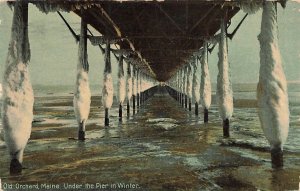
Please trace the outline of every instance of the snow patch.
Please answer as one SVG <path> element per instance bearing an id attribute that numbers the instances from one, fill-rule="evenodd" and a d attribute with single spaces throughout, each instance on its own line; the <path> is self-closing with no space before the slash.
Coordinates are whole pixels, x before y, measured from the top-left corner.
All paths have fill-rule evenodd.
<path id="1" fill-rule="evenodd" d="M 175 129 L 178 125 L 174 123 L 177 123 L 177 120 L 170 118 L 157 118 L 155 119 L 149 119 L 145 122 L 151 123 L 155 123 L 153 124 L 155 129 L 166 130 L 171 130 Z"/>
<path id="2" fill-rule="evenodd" d="M 177 120 L 170 118 L 158 118 L 154 119 L 149 119 L 145 121 L 149 123 L 166 122 L 175 123 L 177 122 Z"/>

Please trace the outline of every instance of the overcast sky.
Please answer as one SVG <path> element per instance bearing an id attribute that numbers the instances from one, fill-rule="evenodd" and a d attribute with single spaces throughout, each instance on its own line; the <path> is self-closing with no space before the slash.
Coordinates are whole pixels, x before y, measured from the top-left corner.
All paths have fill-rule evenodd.
<path id="1" fill-rule="evenodd" d="M 77 52 L 78 46 L 70 33 L 62 21 L 56 13 L 43 14 L 34 6 L 30 4 L 29 11 L 29 35 L 31 50 L 31 59 L 30 68 L 31 80 L 33 84 L 58 85 L 62 84 L 69 85 L 73 85 L 75 81 L 77 60 Z M 244 23 L 232 41 L 229 41 L 229 60 L 231 64 L 232 83 L 255 83 L 258 81 L 259 59 L 259 45 L 257 37 L 260 31 L 261 12 L 257 12 L 255 15 L 251 15 L 247 17 Z M 280 6 L 278 11 L 279 33 L 279 43 L 287 79 L 290 81 L 300 81 L 300 3 L 293 2 L 289 2 L 285 11 Z M 3 67 L 5 63 L 10 36 L 12 12 L 5 3 L 0 4 L 0 74 L 1 80 L 3 75 Z M 90 83 L 94 85 L 102 83 L 102 78 L 104 58 L 99 49 L 99 48 L 89 45 L 88 52 L 90 67 Z M 217 55 L 218 47 L 214 51 L 209 57 L 209 63 L 211 78 L 216 83 L 217 69 Z M 63 13 L 66 18 L 74 29 L 79 33 L 80 22 L 80 18 L 72 13 Z M 231 31 L 245 14 L 241 10 L 234 19 L 229 32 Z M 114 77 L 116 80 L 117 66 L 116 60 L 112 58 L 112 64 Z"/>

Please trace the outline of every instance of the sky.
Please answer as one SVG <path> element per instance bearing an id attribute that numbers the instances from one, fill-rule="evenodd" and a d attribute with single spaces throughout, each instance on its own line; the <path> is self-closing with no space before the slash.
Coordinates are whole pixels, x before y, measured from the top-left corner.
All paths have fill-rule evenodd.
<path id="1" fill-rule="evenodd" d="M 29 35 L 31 50 L 30 72 L 32 85 L 74 85 L 75 83 L 78 49 L 78 45 L 62 21 L 56 13 L 43 14 L 34 5 L 29 5 Z M 253 15 L 249 15 L 231 42 L 229 39 L 229 60 L 231 67 L 231 77 L 233 83 L 255 83 L 258 81 L 259 61 L 259 44 L 257 37 L 260 31 L 261 10 Z M 285 10 L 278 6 L 278 14 L 279 44 L 287 80 L 291 82 L 300 82 L 300 3 L 295 1 L 289 1 Z M 6 59 L 8 46 L 10 38 L 10 34 L 12 18 L 12 12 L 6 3 L 0 3 L 0 79 L 2 79 L 4 66 Z M 89 76 L 91 85 L 101 85 L 103 79 L 104 57 L 98 47 L 88 44 L 88 55 L 90 66 L 90 71 Z M 209 65 L 212 82 L 215 83 L 217 76 L 218 49 L 217 46 L 209 57 Z M 80 18 L 73 13 L 68 13 L 64 12 L 62 13 L 78 35 L 80 28 Z M 237 24 L 245 14 L 241 11 L 233 18 L 229 33 L 233 30 Z M 114 81 L 117 82 L 117 61 L 112 57 L 112 66 Z"/>

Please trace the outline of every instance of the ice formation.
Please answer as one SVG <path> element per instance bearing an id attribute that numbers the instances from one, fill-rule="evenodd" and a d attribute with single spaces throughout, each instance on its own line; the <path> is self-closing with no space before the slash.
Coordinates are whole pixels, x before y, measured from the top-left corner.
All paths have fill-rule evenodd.
<path id="1" fill-rule="evenodd" d="M 81 32 L 78 52 L 79 58 L 77 66 L 77 76 L 73 102 L 75 114 L 77 121 L 79 125 L 81 131 L 85 131 L 85 125 L 84 125 L 88 119 L 89 113 L 90 112 L 91 94 L 89 86 L 88 71 L 88 65 L 87 44 L 86 40 L 87 34 L 86 36 L 87 26 L 86 24 L 82 19 L 81 24 Z M 82 126 L 79 124 L 83 124 Z"/>
<path id="2" fill-rule="evenodd" d="M 182 86 L 183 94 L 186 95 L 187 95 L 186 81 L 187 79 L 187 70 L 186 72 L 187 68 L 186 66 L 183 70 L 183 76 L 182 81 L 183 79 Z"/>
<path id="3" fill-rule="evenodd" d="M 200 80 L 199 75 L 198 64 L 197 60 L 196 60 L 193 65 L 194 66 L 193 75 L 193 96 L 195 103 L 199 103 L 200 101 Z"/>
<path id="4" fill-rule="evenodd" d="M 210 78 L 209 69 L 207 61 L 207 43 L 204 43 L 204 48 L 202 53 L 201 64 L 201 84 L 200 88 L 201 96 L 201 103 L 204 108 L 209 109 L 211 104 L 211 83 Z"/>
<path id="5" fill-rule="evenodd" d="M 7 58 L 4 71 L 3 84 L 3 95 L 2 116 L 2 120 L 4 132 L 4 138 L 8 148 L 8 150 L 12 160 L 17 159 L 22 164 L 24 149 L 30 137 L 33 118 L 33 108 L 34 98 L 29 76 L 28 66 L 30 59 L 30 48 L 28 34 L 28 4 L 19 1 L 15 2 L 12 25 L 11 36 L 11 40 L 9 45 Z"/>
<path id="6" fill-rule="evenodd" d="M 187 94 L 189 99 L 192 99 L 192 83 L 191 79 L 192 81 L 191 77 L 192 69 L 191 70 L 191 65 L 189 64 L 187 68 Z"/>
<path id="7" fill-rule="evenodd" d="M 259 81 L 257 89 L 258 111 L 261 124 L 265 135 L 270 143 L 271 148 L 282 148 L 282 146 L 287 139 L 289 127 L 289 105 L 287 91 L 287 84 L 282 65 L 281 57 L 278 45 L 278 36 L 276 8 L 273 2 L 265 2 L 263 9 L 261 28 L 261 32 L 258 37 L 260 44 L 260 64 Z"/>
<path id="8" fill-rule="evenodd" d="M 140 71 L 138 75 L 139 76 L 138 80 L 139 78 L 138 83 L 138 93 L 140 94 L 142 91 L 141 87 L 142 81 L 142 74 Z"/>
<path id="9" fill-rule="evenodd" d="M 122 105 L 125 99 L 126 95 L 126 85 L 124 73 L 123 62 L 123 57 L 124 56 L 120 55 L 119 62 L 118 79 L 118 96 L 119 104 L 121 104 Z"/>
<path id="10" fill-rule="evenodd" d="M 111 71 L 111 67 L 110 52 L 110 46 L 109 42 L 107 42 L 105 54 L 105 63 L 104 76 L 102 94 L 102 103 L 104 107 L 104 108 L 108 109 L 111 108 L 113 101 L 113 83 Z"/>
<path id="11" fill-rule="evenodd" d="M 137 94 L 137 85 L 136 72 L 137 74 L 136 68 L 137 67 L 133 66 L 133 72 L 132 81 L 132 85 L 133 91 L 132 89 L 133 95 L 134 96 L 138 95 Z"/>
<path id="12" fill-rule="evenodd" d="M 233 95 L 231 83 L 230 78 L 230 68 L 228 60 L 227 49 L 227 42 L 225 28 L 225 23 L 223 19 L 221 22 L 221 35 L 219 45 L 219 57 L 218 68 L 219 72 L 217 78 L 217 94 L 219 109 L 220 115 L 223 120 L 228 119 L 228 120 L 232 117 L 233 109 Z"/>
<path id="13" fill-rule="evenodd" d="M 262 7 L 263 1 L 251 0 L 246 0 L 248 1 L 242 0 L 240 0 L 239 5 L 240 9 L 244 11 L 245 13 L 252 14 L 256 13 L 261 7 Z"/>
<path id="14" fill-rule="evenodd" d="M 127 65 L 127 99 L 130 100 L 132 96 L 132 82 L 131 67 L 129 62 Z"/>

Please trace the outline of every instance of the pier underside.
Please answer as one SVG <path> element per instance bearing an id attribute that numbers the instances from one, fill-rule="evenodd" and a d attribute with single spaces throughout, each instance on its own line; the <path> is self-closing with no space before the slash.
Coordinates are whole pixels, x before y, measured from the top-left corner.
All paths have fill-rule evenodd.
<path id="1" fill-rule="evenodd" d="M 235 2 L 216 1 L 211 2 L 207 1 L 143 1 L 139 2 L 133 1 L 105 1 L 97 2 L 93 1 L 89 2 L 69 2 L 66 4 L 55 1 L 51 1 L 45 4 L 42 2 L 34 2 L 41 10 L 46 12 L 52 10 L 47 7 L 61 7 L 56 10 L 62 10 L 73 11 L 80 16 L 86 18 L 87 24 L 89 24 L 101 33 L 104 37 L 112 40 L 123 52 L 127 52 L 126 57 L 142 71 L 159 81 L 166 81 L 172 77 L 179 69 L 190 62 L 191 56 L 197 54 L 202 47 L 204 42 L 212 38 L 220 28 L 220 21 L 225 18 L 225 22 L 229 28 L 232 17 L 240 10 L 238 6 Z M 79 9 L 80 5 L 84 5 L 85 9 L 83 12 Z"/>

